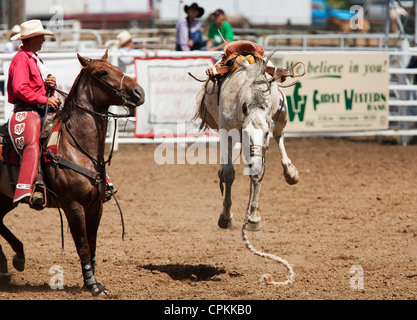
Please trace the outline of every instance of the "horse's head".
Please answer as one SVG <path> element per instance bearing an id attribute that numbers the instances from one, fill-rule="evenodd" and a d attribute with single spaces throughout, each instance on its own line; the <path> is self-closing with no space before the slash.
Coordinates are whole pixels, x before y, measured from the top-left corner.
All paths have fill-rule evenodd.
<path id="1" fill-rule="evenodd" d="M 270 123 L 270 115 L 268 119 L 267 111 L 258 106 L 252 106 L 252 108 L 249 112 L 242 125 L 242 142 L 243 154 L 249 167 L 249 175 L 255 178 L 261 176 L 263 172 L 266 153 L 269 145 Z"/>
<path id="2" fill-rule="evenodd" d="M 144 91 L 132 78 L 122 73 L 120 69 L 107 62 L 108 54 L 107 50 L 101 59 L 90 59 L 82 57 L 78 54 L 77 55 L 81 64 L 88 72 L 94 84 L 94 100 L 96 104 L 107 105 L 122 105 L 132 109 L 143 104 L 145 96 Z"/>
<path id="3" fill-rule="evenodd" d="M 242 111 L 243 120 L 242 127 L 242 140 L 243 152 L 245 159 L 249 166 L 249 175 L 255 178 L 260 178 L 263 174 L 266 152 L 269 145 L 269 137 L 272 121 L 271 117 L 274 104 L 278 103 L 278 92 L 274 83 L 263 74 L 264 65 L 261 60 L 255 65 L 247 66 L 247 80 L 241 90 L 237 100 Z"/>

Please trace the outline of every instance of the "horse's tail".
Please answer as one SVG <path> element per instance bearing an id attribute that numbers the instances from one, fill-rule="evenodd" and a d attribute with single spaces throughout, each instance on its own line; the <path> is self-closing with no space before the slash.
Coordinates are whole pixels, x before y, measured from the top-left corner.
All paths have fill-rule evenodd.
<path id="1" fill-rule="evenodd" d="M 205 87 L 205 85 L 199 92 L 196 97 L 196 110 L 194 115 L 192 119 L 192 121 L 195 121 L 199 119 L 203 119 L 204 109 L 206 109 L 206 107 L 204 103 Z"/>
<path id="2" fill-rule="evenodd" d="M 196 100 L 196 110 L 194 116 L 193 115 L 192 121 L 197 121 L 195 120 L 201 119 L 200 131 L 201 130 L 205 130 L 209 128 L 209 127 L 208 123 L 204 120 L 206 120 L 207 108 L 206 104 L 204 102 L 206 93 L 207 81 L 209 81 L 208 79 L 205 84 L 202 88 L 197 95 Z"/>

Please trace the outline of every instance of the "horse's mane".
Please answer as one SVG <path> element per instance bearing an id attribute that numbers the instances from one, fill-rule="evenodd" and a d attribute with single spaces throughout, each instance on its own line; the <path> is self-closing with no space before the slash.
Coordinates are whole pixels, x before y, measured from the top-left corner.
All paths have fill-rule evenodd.
<path id="1" fill-rule="evenodd" d="M 239 66 L 244 68 L 244 70 L 241 68 L 235 71 L 246 71 L 246 72 L 248 79 L 248 83 L 252 86 L 258 84 L 257 82 L 261 76 L 268 84 L 276 80 L 274 79 L 265 73 L 265 68 L 268 64 L 276 50 L 272 52 L 271 52 L 265 60 L 255 56 L 253 56 L 254 58 L 255 63 L 251 64 L 245 63 L 240 63 L 237 61 L 235 62 L 239 64 Z"/>
<path id="2" fill-rule="evenodd" d="M 272 84 L 275 80 L 264 72 L 265 68 L 267 64 L 270 59 L 271 55 L 265 60 L 255 57 L 255 63 L 251 64 L 247 63 L 237 63 L 241 66 L 235 72 L 230 75 L 231 79 L 233 77 L 241 76 L 241 72 L 245 72 L 247 79 L 242 86 L 239 91 L 236 97 L 236 101 L 242 101 L 247 94 L 249 92 L 253 93 L 255 99 L 259 99 L 264 96 L 264 93 L 271 90 Z M 266 84 L 266 89 L 259 85 Z"/>
<path id="3" fill-rule="evenodd" d="M 81 80 L 85 75 L 87 71 L 87 68 L 83 67 L 74 82 L 69 93 L 65 100 L 63 108 L 58 111 L 56 116 L 56 120 L 59 122 L 66 122 L 76 107 L 75 103 L 76 100 L 77 88 Z"/>
<path id="4" fill-rule="evenodd" d="M 244 121 L 243 126 L 245 126 L 251 121 L 255 128 L 267 130 L 269 125 L 265 122 L 265 118 L 257 116 L 260 111 L 265 110 L 267 103 L 266 104 L 265 94 L 269 92 L 270 94 L 275 79 L 268 74 L 265 73 L 265 69 L 274 52 L 273 51 L 265 60 L 255 57 L 255 63 L 252 64 L 244 63 L 236 72 L 246 72 L 247 82 L 246 80 L 236 96 L 236 103 L 240 102 L 240 103 L 244 102 L 247 96 L 250 91 L 252 104 L 246 106 L 247 108 L 247 116 Z"/>
<path id="5" fill-rule="evenodd" d="M 81 81 L 86 75 L 88 71 L 89 68 L 85 67 L 83 67 L 78 75 L 74 81 L 74 82 L 69 93 L 65 100 L 63 108 L 59 111 L 57 113 L 56 119 L 59 121 L 67 121 L 69 117 L 73 114 L 73 111 L 76 107 L 76 98 L 78 93 L 77 89 Z M 102 62 L 107 62 L 107 61 L 100 59 L 96 59 L 84 58 L 87 59 L 89 63 Z"/>
<path id="6" fill-rule="evenodd" d="M 234 61 L 240 66 L 233 72 L 227 75 L 220 81 L 224 82 L 225 77 L 229 77 L 230 81 L 232 81 L 234 77 L 242 76 L 242 73 L 246 73 L 247 80 L 239 90 L 236 96 L 235 103 L 243 100 L 248 91 L 253 92 L 257 99 L 262 100 L 265 93 L 266 92 L 270 91 L 275 79 L 270 76 L 265 74 L 265 68 L 275 52 L 274 50 L 265 60 L 254 56 L 255 62 L 256 63 L 250 64 L 245 60 L 242 62 Z M 197 107 L 193 120 L 200 118 L 203 122 L 201 128 L 206 129 L 208 125 L 205 121 L 206 107 L 204 103 L 204 98 L 206 91 L 207 82 L 212 81 L 207 78 L 206 85 L 200 91 L 197 96 L 196 103 Z M 266 88 L 258 86 L 261 84 L 266 84 Z M 263 104 L 261 100 L 260 103 L 256 105 L 262 107 Z"/>

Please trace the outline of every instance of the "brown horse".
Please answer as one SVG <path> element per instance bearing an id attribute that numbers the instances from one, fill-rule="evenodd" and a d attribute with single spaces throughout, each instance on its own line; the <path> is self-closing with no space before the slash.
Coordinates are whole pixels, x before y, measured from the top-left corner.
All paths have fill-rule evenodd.
<path id="1" fill-rule="evenodd" d="M 64 106 L 54 117 L 53 127 L 60 122 L 59 136 L 56 154 L 49 153 L 54 160 L 43 165 L 46 186 L 55 194 L 60 207 L 64 210 L 77 251 L 81 261 L 84 284 L 91 291 L 93 295 L 108 294 L 108 290 L 96 280 L 94 275 L 95 269 L 95 257 L 97 233 L 103 209 L 104 186 L 106 185 L 105 170 L 106 161 L 104 160 L 106 132 L 108 119 L 111 115 L 108 110 L 110 105 L 123 105 L 132 109 L 144 103 L 144 91 L 135 81 L 121 72 L 119 68 L 112 66 L 107 61 L 107 50 L 101 59 L 92 59 L 84 58 L 78 55 L 78 59 L 83 67 L 66 99 Z M 13 258 L 13 265 L 19 272 L 24 270 L 25 258 L 23 245 L 3 223 L 4 216 L 14 208 L 12 201 L 14 193 L 7 172 L 5 164 L 0 164 L 0 235 L 9 243 L 16 254 Z M 0 272 L 7 273 L 7 262 L 0 245 Z M 19 168 L 15 166 L 12 170 L 13 178 L 17 179 Z M 50 207 L 54 207 L 54 203 L 48 194 L 48 203 Z"/>

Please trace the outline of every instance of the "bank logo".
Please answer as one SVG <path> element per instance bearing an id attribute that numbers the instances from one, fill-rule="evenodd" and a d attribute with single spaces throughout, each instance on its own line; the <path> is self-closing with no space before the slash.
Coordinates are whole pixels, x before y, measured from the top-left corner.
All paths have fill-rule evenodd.
<path id="1" fill-rule="evenodd" d="M 302 87 L 300 83 L 296 83 L 294 86 L 293 96 L 287 96 L 288 113 L 290 122 L 294 121 L 295 117 L 298 116 L 299 121 L 303 123 L 305 111 L 307 98 L 307 95 L 300 95 L 299 91 L 301 87 Z"/>

